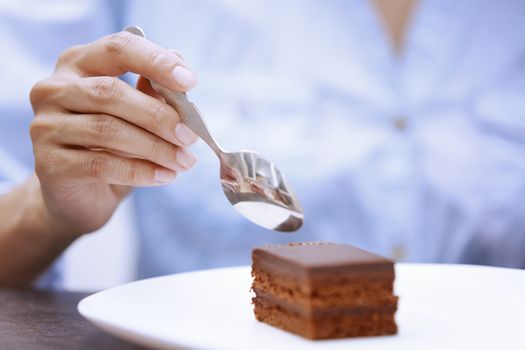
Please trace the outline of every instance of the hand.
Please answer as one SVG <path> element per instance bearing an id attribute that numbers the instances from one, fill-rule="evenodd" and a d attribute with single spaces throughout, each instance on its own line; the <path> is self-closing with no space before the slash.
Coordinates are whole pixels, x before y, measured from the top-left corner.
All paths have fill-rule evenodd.
<path id="1" fill-rule="evenodd" d="M 30 131 L 35 155 L 35 169 L 40 183 L 42 196 L 48 215 L 58 231 L 73 235 L 78 235 L 96 230 L 107 222 L 123 197 L 135 186 L 155 186 L 172 182 L 179 171 L 185 171 L 195 163 L 195 157 L 184 148 L 196 141 L 196 136 L 180 122 L 177 112 L 163 101 L 154 91 L 146 78 L 150 78 L 168 88 L 180 91 L 187 91 L 196 85 L 195 77 L 176 53 L 157 46 L 143 38 L 126 32 L 120 32 L 100 39 L 92 43 L 70 48 L 61 55 L 52 76 L 36 84 L 31 91 L 31 101 L 35 115 Z M 141 75 L 136 89 L 116 77 L 128 72 L 133 72 Z"/>

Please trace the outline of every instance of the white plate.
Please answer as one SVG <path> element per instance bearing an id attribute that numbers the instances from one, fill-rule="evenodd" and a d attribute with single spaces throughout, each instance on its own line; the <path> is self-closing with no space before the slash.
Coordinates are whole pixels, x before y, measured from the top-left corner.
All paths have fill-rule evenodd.
<path id="1" fill-rule="evenodd" d="M 81 301 L 78 306 L 79 312 L 96 325 L 110 333 L 136 343 L 152 347 L 167 349 L 272 349 L 401 349 L 405 350 L 456 349 L 525 349 L 525 270 L 458 265 L 398 264 L 396 268 L 396 292 L 400 297 L 399 309 L 396 317 L 400 334 L 392 336 L 316 341 L 310 341 L 259 322 L 255 320 L 252 311 L 250 288 L 251 284 L 250 267 L 244 267 L 209 270 L 174 275 L 139 281 L 104 291 L 90 296 Z"/>

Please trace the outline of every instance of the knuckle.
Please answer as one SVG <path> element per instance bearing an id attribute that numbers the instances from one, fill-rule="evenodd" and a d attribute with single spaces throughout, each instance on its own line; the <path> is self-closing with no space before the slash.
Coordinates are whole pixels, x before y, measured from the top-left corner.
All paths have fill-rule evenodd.
<path id="1" fill-rule="evenodd" d="M 69 48 L 62 52 L 59 56 L 56 64 L 56 68 L 59 68 L 65 65 L 68 65 L 75 61 L 79 55 L 82 50 L 83 46 L 84 45 L 77 45 Z"/>
<path id="2" fill-rule="evenodd" d="M 47 118 L 43 117 L 33 119 L 31 123 L 29 128 L 29 132 L 32 142 L 36 143 L 40 141 L 45 137 L 49 137 L 49 135 L 53 133 L 53 126 Z"/>
<path id="3" fill-rule="evenodd" d="M 94 155 L 84 162 L 84 172 L 89 176 L 98 178 L 103 176 L 108 168 L 108 159 L 101 155 Z"/>
<path id="4" fill-rule="evenodd" d="M 30 136 L 33 142 L 40 139 L 41 135 L 45 134 L 45 124 L 43 123 L 38 119 L 35 119 L 31 122 L 29 132 L 30 130 Z"/>
<path id="5" fill-rule="evenodd" d="M 114 103 L 118 101 L 122 96 L 124 92 L 120 82 L 117 78 L 109 77 L 100 77 L 92 79 L 90 95 L 95 103 L 104 105 Z"/>
<path id="6" fill-rule="evenodd" d="M 132 34 L 128 32 L 123 31 L 121 32 L 115 33 L 108 36 L 105 41 L 105 48 L 110 54 L 115 55 L 121 55 L 126 51 L 129 46 L 133 46 L 140 38 L 136 35 Z"/>
<path id="7" fill-rule="evenodd" d="M 119 136 L 122 131 L 122 127 L 118 123 L 115 118 L 107 115 L 94 115 L 91 125 L 91 133 L 95 139 L 100 140 L 107 140 L 115 138 Z"/>
<path id="8" fill-rule="evenodd" d="M 45 79 L 36 83 L 32 88 L 30 92 L 30 101 L 32 105 L 35 110 L 42 104 L 49 99 L 49 97 L 53 95 L 56 91 L 56 87 L 52 84 L 50 79 Z"/>
<path id="9" fill-rule="evenodd" d="M 154 49 L 149 54 L 149 60 L 151 63 L 152 67 L 166 71 L 170 71 L 174 69 L 178 62 L 178 57 L 172 52 L 168 50 L 162 49 Z"/>

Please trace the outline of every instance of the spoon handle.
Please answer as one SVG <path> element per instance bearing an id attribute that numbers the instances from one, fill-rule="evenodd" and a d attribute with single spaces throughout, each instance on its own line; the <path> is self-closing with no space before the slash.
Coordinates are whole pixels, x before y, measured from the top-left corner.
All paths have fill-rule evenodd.
<path id="1" fill-rule="evenodd" d="M 187 97 L 185 93 L 170 90 L 153 81 L 150 81 L 152 86 L 159 94 L 163 96 L 167 103 L 177 110 L 182 121 L 186 126 L 207 143 L 212 150 L 216 153 L 219 158 L 223 158 L 225 152 L 217 143 L 209 131 L 201 114 L 195 105 L 187 99 Z M 142 37 L 145 38 L 145 32 L 138 26 L 128 26 L 123 30 Z"/>
<path id="2" fill-rule="evenodd" d="M 223 157 L 224 150 L 220 147 L 211 134 L 201 114 L 195 105 L 188 100 L 185 93 L 170 90 L 151 80 L 152 87 L 162 96 L 163 96 L 167 103 L 176 109 L 183 123 L 198 136 L 208 144 L 219 157 Z"/>

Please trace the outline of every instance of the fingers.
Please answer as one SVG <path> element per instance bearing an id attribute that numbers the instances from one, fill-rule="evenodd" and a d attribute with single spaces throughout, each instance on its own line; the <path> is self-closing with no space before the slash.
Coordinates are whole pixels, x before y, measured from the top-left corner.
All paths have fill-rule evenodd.
<path id="1" fill-rule="evenodd" d="M 54 75 L 39 83 L 32 89 L 30 98 L 36 117 L 31 126 L 31 135 L 33 142 L 37 167 L 43 172 L 56 174 L 56 181 L 80 179 L 96 179 L 106 183 L 133 186 L 143 186 L 164 183 L 174 180 L 177 172 L 188 169 L 195 163 L 195 159 L 184 147 L 196 141 L 196 136 L 180 122 L 177 112 L 155 93 L 146 79 L 151 79 L 168 88 L 179 91 L 187 91 L 196 85 L 196 78 L 185 65 L 183 60 L 177 53 L 162 48 L 138 36 L 125 32 L 120 32 L 100 39 L 90 44 L 73 47 L 65 51 L 59 59 Z M 141 75 L 136 89 L 116 78 L 128 71 Z"/>
<path id="2" fill-rule="evenodd" d="M 52 167 L 47 166 L 45 170 L 39 169 L 44 165 L 38 161 L 36 164 L 37 172 L 42 173 L 43 170 L 48 176 L 56 179 L 66 174 L 68 179 L 74 179 L 79 182 L 100 182 L 114 185 L 137 186 L 151 186 L 162 185 L 176 180 L 177 172 L 157 165 L 146 160 L 133 158 L 124 158 L 108 152 L 100 151 L 93 151 L 82 149 L 66 149 L 62 148 L 53 150 L 52 154 L 48 155 L 47 159 L 51 160 L 54 166 Z M 39 157 L 36 159 L 41 159 L 44 157 Z M 54 163 L 53 159 L 58 160 Z"/>
<path id="3" fill-rule="evenodd" d="M 118 118 L 104 114 L 85 115 L 78 114 L 76 115 L 67 115 L 42 118 L 34 121 L 31 130 L 34 140 L 45 135 L 47 143 L 61 146 L 92 149 L 105 150 L 118 155 L 143 159 L 169 169 L 177 171 L 185 171 L 192 167 L 196 161 L 195 157 L 184 148 L 180 148 L 169 142 L 154 135 L 143 129 Z"/>
<path id="4" fill-rule="evenodd" d="M 123 31 L 102 38 L 86 46 L 81 47 L 80 52 L 77 59 L 73 61 L 76 68 L 86 76 L 104 75 L 118 76 L 126 72 L 133 72 L 144 76 L 155 81 L 168 88 L 180 91 L 186 91 L 194 87 L 197 83 L 196 77 L 184 64 L 183 60 L 175 53 L 170 50 L 165 49 L 139 36 Z"/>
<path id="5" fill-rule="evenodd" d="M 64 109 L 77 113 L 106 114 L 118 117 L 166 140 L 181 146 L 189 146 L 197 140 L 197 136 L 181 123 L 178 115 L 174 108 L 164 102 L 135 89 L 119 79 L 110 77 L 90 77 L 71 81 L 66 81 L 56 88 L 56 93 L 47 93 L 47 99 L 55 99 L 55 105 L 59 105 Z"/>
<path id="6" fill-rule="evenodd" d="M 196 158 L 185 148 L 178 147 L 142 129 L 131 124 L 109 115 L 97 114 L 99 115 L 87 115 L 71 116 L 65 120 L 66 124 L 72 124 L 67 127 L 70 131 L 66 137 L 62 137 L 63 142 L 75 145 L 81 145 L 85 147 L 99 147 L 120 152 L 131 156 L 145 159 L 164 167 L 178 171 L 185 171 L 192 167 L 196 162 Z"/>

